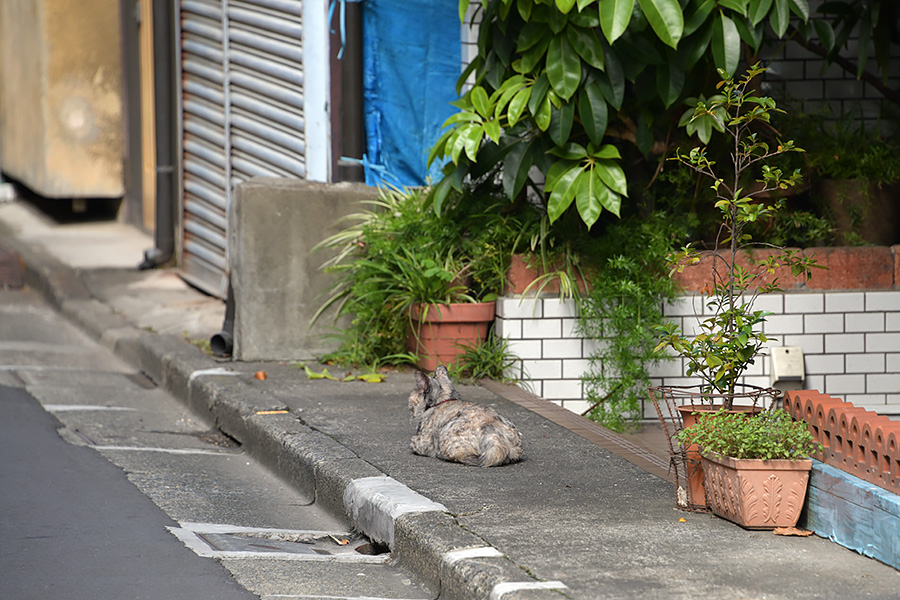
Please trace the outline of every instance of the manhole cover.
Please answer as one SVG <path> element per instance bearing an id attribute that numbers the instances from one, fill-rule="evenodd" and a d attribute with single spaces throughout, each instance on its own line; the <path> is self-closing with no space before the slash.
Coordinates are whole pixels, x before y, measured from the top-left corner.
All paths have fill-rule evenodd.
<path id="1" fill-rule="evenodd" d="M 220 558 L 273 558 L 297 560 L 315 560 L 349 562 L 384 562 L 389 556 L 387 548 L 372 542 L 362 535 L 337 532 L 307 531 L 240 527 L 218 524 L 194 523 L 181 523 L 181 527 L 168 529 L 187 546 L 200 556 Z"/>
<path id="2" fill-rule="evenodd" d="M 18 289 L 24 287 L 24 279 L 22 273 L 21 264 L 18 255 L 4 248 L 0 247 L 0 288 L 5 288 Z"/>

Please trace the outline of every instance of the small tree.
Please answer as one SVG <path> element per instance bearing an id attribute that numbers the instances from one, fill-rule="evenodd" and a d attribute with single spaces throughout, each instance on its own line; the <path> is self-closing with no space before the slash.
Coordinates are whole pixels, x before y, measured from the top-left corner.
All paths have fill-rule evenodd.
<path id="1" fill-rule="evenodd" d="M 715 130 L 729 137 L 732 162 L 721 172 L 716 162 L 709 159 L 705 147 L 695 147 L 685 154 L 678 151 L 673 159 L 710 179 L 722 220 L 713 253 L 712 281 L 707 306 L 714 315 L 699 322 L 700 333 L 691 339 L 672 323 L 659 328 L 663 335 L 657 349 L 668 347 L 687 360 L 687 376 L 700 376 L 710 390 L 733 394 L 737 381 L 770 339 L 759 329 L 769 312 L 752 309 L 758 295 L 779 290 L 775 269 L 789 266 L 792 276 L 809 277 L 817 260 L 798 251 L 761 243 L 754 243 L 744 226 L 774 213 L 776 207 L 757 200 L 762 194 L 795 186 L 802 179 L 799 170 L 788 175 L 764 162 L 768 159 L 787 152 L 804 152 L 790 140 L 771 146 L 754 130 L 761 123 L 768 123 L 773 112 L 781 112 L 772 98 L 756 96 L 750 82 L 766 70 L 756 64 L 738 81 L 720 69 L 721 82 L 716 86 L 720 93 L 698 103 L 681 121 L 686 127 L 696 130 Z M 699 253 L 689 245 L 668 258 L 673 273 L 701 260 Z M 739 253 L 754 246 L 771 248 L 781 251 L 758 261 L 747 254 L 748 268 L 739 264 Z M 761 175 L 754 188 L 746 188 L 745 174 L 754 166 L 759 166 Z"/>

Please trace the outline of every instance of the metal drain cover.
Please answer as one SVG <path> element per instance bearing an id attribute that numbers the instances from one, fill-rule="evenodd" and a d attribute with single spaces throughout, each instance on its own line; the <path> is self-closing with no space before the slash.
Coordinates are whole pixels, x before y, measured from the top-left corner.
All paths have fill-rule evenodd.
<path id="1" fill-rule="evenodd" d="M 273 558 L 294 560 L 380 563 L 387 560 L 390 555 L 386 552 L 373 552 L 374 545 L 362 535 L 343 532 L 307 531 L 242 527 L 220 524 L 198 523 L 180 523 L 180 527 L 167 528 L 187 546 L 200 556 L 218 558 Z"/>

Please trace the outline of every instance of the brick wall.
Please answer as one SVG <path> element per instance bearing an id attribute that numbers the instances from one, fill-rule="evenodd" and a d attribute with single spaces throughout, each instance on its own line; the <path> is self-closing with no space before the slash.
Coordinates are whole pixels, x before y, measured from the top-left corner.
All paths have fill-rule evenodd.
<path id="1" fill-rule="evenodd" d="M 804 353 L 806 374 L 805 387 L 812 388 L 882 414 L 900 416 L 900 289 L 870 291 L 803 291 L 773 294 L 759 298 L 754 307 L 772 312 L 764 326 L 765 333 L 778 339 L 769 346 L 801 347 Z M 584 339 L 576 333 L 577 317 L 575 303 L 554 297 L 512 298 L 498 299 L 496 331 L 509 341 L 510 350 L 519 357 L 514 374 L 531 378 L 523 387 L 578 414 L 590 406 L 583 398 L 581 377 L 589 368 L 589 359 L 599 341 Z M 688 295 L 665 307 L 665 314 L 688 332 L 705 312 L 702 295 Z M 700 381 L 683 377 L 684 367 L 680 358 L 660 364 L 650 372 L 653 383 L 659 385 L 693 385 Z M 764 357 L 749 368 L 742 382 L 769 387 L 771 369 L 768 357 Z M 644 418 L 656 419 L 654 409 L 648 405 L 644 407 Z"/>

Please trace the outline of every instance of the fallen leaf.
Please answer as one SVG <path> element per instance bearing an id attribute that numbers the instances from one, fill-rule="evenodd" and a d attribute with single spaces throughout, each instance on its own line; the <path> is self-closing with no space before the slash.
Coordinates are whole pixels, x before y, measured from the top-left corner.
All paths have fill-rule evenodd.
<path id="1" fill-rule="evenodd" d="M 806 537 L 810 536 L 815 532 L 806 530 L 802 530 L 795 527 L 784 527 L 780 528 L 775 528 L 773 532 L 775 535 L 788 536 L 793 536 Z"/>
<path id="2" fill-rule="evenodd" d="M 357 376 L 357 379 L 369 383 L 382 383 L 385 379 L 385 375 L 378 373 L 368 373 L 361 375 Z"/>
<path id="3" fill-rule="evenodd" d="M 264 371 L 257 371 L 254 375 L 255 378 L 261 381 L 262 381 L 266 380 L 267 376 L 266 372 Z"/>
<path id="4" fill-rule="evenodd" d="M 679 522 L 687 522 L 687 520 L 686 519 L 682 517 L 683 518 L 679 518 Z"/>

